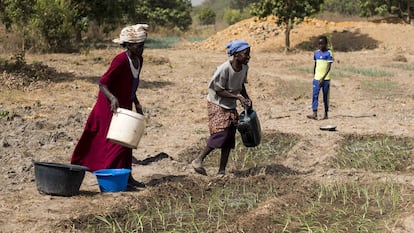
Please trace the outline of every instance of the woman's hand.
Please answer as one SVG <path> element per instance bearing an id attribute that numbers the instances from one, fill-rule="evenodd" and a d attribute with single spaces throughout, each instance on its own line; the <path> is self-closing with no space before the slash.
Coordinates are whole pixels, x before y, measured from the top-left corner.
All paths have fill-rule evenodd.
<path id="1" fill-rule="evenodd" d="M 100 90 L 106 97 L 109 101 L 110 103 L 110 108 L 112 112 L 116 112 L 116 111 L 119 106 L 119 102 L 117 98 L 110 92 L 107 86 L 103 84 L 99 84 L 99 88 Z"/>
<path id="2" fill-rule="evenodd" d="M 238 101 L 239 99 L 240 101 L 243 106 L 247 106 L 250 107 L 251 105 L 251 100 L 246 98 L 240 94 L 238 94 L 237 97 Z"/>
<path id="3" fill-rule="evenodd" d="M 119 103 L 117 98 L 114 96 L 113 95 L 110 99 L 111 109 L 112 112 L 116 112 L 117 108 L 119 107 Z"/>
<path id="4" fill-rule="evenodd" d="M 142 105 L 138 103 L 136 103 L 135 106 L 136 112 L 142 115 L 143 115 L 143 112 Z"/>
<path id="5" fill-rule="evenodd" d="M 245 105 L 249 107 L 253 106 L 252 105 L 252 101 L 249 99 L 245 99 Z"/>

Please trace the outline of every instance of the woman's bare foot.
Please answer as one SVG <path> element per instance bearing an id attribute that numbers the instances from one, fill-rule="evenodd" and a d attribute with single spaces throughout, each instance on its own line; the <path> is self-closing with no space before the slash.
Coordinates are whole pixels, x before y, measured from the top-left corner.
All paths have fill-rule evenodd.
<path id="1" fill-rule="evenodd" d="M 196 159 L 192 161 L 191 164 L 194 170 L 199 174 L 207 176 L 207 172 L 206 171 L 203 167 L 201 161 L 197 159 Z"/>

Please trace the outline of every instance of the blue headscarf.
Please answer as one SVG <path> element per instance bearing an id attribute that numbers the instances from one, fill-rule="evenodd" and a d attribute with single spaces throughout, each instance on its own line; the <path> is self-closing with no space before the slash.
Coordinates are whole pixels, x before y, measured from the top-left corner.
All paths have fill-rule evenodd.
<path id="1" fill-rule="evenodd" d="M 234 53 L 242 51 L 250 47 L 250 46 L 246 41 L 242 40 L 235 40 L 227 44 L 226 49 L 227 47 L 227 53 L 229 57 L 234 55 Z"/>

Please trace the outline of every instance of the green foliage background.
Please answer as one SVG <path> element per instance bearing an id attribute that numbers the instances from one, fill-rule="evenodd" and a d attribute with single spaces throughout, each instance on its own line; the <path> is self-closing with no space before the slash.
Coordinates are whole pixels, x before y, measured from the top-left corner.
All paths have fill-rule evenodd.
<path id="1" fill-rule="evenodd" d="M 192 8 L 190 0 L 98 0 L 0 0 L 0 20 L 6 29 L 18 34 L 21 41 L 17 43 L 22 50 L 29 48 L 35 51 L 56 52 L 70 51 L 85 42 L 85 34 L 92 29 L 106 35 L 127 24 L 146 23 L 151 24 L 151 30 L 162 28 L 184 32 L 198 25 L 193 23 L 193 18 L 197 18 L 200 25 L 218 25 L 228 26 L 253 15 L 261 17 L 269 15 L 277 15 L 279 20 L 277 23 L 286 26 L 286 47 L 289 47 L 289 31 L 293 25 L 292 19 L 301 19 L 306 16 L 312 16 L 320 12 L 338 13 L 344 15 L 369 17 L 377 15 L 395 15 L 410 23 L 414 10 L 414 0 L 355 0 L 351 1 L 343 0 L 293 0 L 289 1 L 275 0 L 205 0 L 201 6 Z"/>
<path id="2" fill-rule="evenodd" d="M 98 1 L 94 0 L 2 0 L 0 3 L 0 19 L 7 30 L 16 32 L 21 34 L 23 51 L 27 46 L 38 50 L 60 52 L 70 50 L 77 43 L 81 42 L 82 34 L 88 30 L 91 25 L 95 25 L 101 28 L 104 33 L 108 33 L 127 24 L 146 23 L 153 25 L 172 28 L 177 28 L 183 31 L 187 30 L 192 23 L 191 12 L 192 8 L 190 0 L 144 0 L 140 1 L 128 0 L 102 0 Z"/>

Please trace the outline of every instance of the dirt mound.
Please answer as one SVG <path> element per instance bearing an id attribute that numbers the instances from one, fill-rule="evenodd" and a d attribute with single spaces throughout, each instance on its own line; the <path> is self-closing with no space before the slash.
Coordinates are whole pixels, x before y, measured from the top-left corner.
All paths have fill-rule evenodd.
<path id="1" fill-rule="evenodd" d="M 236 39 L 243 39 L 249 42 L 253 46 L 261 45 L 272 38 L 277 37 L 278 35 L 283 33 L 283 29 L 275 23 L 276 17 L 268 17 L 264 19 L 259 19 L 254 17 L 254 18 L 247 19 L 237 23 L 223 30 L 218 32 L 214 35 L 203 41 L 202 42 L 196 43 L 196 47 L 206 49 L 217 50 L 221 50 L 225 51 L 226 43 Z"/>
<path id="2" fill-rule="evenodd" d="M 338 51 L 356 51 L 366 49 L 374 49 L 378 48 L 391 49 L 400 49 L 405 50 L 411 47 L 409 42 L 413 35 L 412 26 L 403 24 L 401 20 L 389 19 L 380 19 L 373 21 L 349 21 L 335 22 L 313 18 L 305 18 L 303 22 L 295 26 L 291 32 L 290 38 L 291 48 L 302 50 L 312 50 L 317 47 L 314 42 L 319 35 L 325 34 L 331 39 L 334 49 Z M 204 49 L 224 52 L 226 43 L 236 39 L 243 39 L 247 41 L 251 44 L 253 49 L 260 51 L 280 51 L 284 49 L 285 45 L 285 35 L 283 27 L 276 25 L 276 17 L 268 17 L 264 19 L 259 19 L 254 17 L 237 23 L 219 32 L 205 40 L 195 44 L 195 48 Z"/>
<path id="3" fill-rule="evenodd" d="M 69 74 L 65 74 L 57 72 L 54 68 L 44 64 L 40 62 L 35 62 L 31 64 L 26 63 L 23 54 L 23 58 L 19 59 L 12 58 L 10 62 L 7 60 L 0 60 L 0 86 L 4 87 L 11 90 L 14 89 L 29 91 L 30 90 L 46 88 L 48 84 L 50 84 L 51 80 L 57 81 L 62 80 L 69 78 Z"/>

